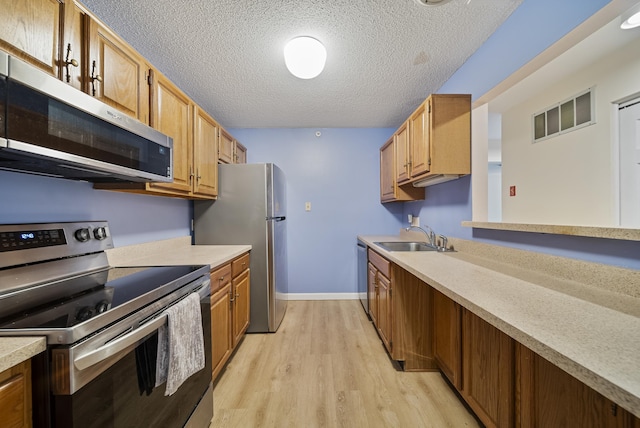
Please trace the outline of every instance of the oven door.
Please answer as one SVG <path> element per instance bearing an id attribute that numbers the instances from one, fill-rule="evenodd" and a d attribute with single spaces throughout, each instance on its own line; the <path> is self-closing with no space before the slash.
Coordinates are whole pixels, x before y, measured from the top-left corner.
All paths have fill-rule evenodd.
<path id="1" fill-rule="evenodd" d="M 211 341 L 210 288 L 208 280 L 203 278 L 198 287 L 184 288 L 136 313 L 135 318 L 144 317 L 137 328 L 114 333 L 114 329 L 121 330 L 126 319 L 79 343 L 68 347 L 51 347 L 47 353 L 47 360 L 34 365 L 34 396 L 40 391 L 40 397 L 34 397 L 34 426 L 61 428 L 88 427 L 94 428 L 155 427 L 184 427 L 201 400 L 210 400 L 209 406 L 212 414 L 212 399 L 209 388 L 211 383 Z M 205 350 L 205 367 L 185 381 L 173 395 L 165 396 L 165 384 L 150 388 L 147 373 L 155 369 L 155 360 L 148 366 L 144 359 L 157 344 L 157 329 L 162 323 L 158 317 L 145 313 L 152 310 L 157 315 L 166 304 L 166 299 L 175 299 L 187 294 L 195 288 L 199 288 Z M 49 379 L 49 386 L 37 385 L 37 379 Z M 106 342 L 101 336 L 108 338 L 106 344 L 96 347 L 97 343 Z"/>

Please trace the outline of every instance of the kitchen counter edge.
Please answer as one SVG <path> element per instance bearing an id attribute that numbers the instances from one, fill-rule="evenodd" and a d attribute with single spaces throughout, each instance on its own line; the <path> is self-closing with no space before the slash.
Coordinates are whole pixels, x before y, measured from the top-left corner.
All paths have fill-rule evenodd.
<path id="1" fill-rule="evenodd" d="M 398 236 L 376 235 L 357 236 L 358 240 L 442 293 L 527 347 L 640 418 L 640 373 L 637 369 L 637 357 L 640 353 L 640 341 L 637 334 L 640 329 L 640 318 L 546 287 L 542 284 L 511 276 L 496 269 L 492 269 L 455 257 L 456 253 L 414 252 L 388 252 L 374 242 L 408 240 Z"/>

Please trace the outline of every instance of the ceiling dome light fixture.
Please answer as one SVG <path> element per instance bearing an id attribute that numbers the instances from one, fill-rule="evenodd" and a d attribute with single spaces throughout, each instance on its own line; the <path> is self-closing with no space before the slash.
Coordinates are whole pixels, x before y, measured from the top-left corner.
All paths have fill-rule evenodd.
<path id="1" fill-rule="evenodd" d="M 451 0 L 416 0 L 416 2 L 422 5 L 431 6 L 435 6 L 444 4 L 450 1 Z M 469 0 L 469 2 L 467 4 L 471 1 Z"/>
<path id="2" fill-rule="evenodd" d="M 311 79 L 319 75 L 324 68 L 327 55 L 324 45 L 316 39 L 306 36 L 301 36 L 290 40 L 285 46 L 284 51 L 285 63 L 289 71 L 295 76 L 302 79 Z"/>
<path id="3" fill-rule="evenodd" d="M 621 23 L 620 28 L 625 29 L 629 29 L 634 28 L 640 26 L 640 3 L 639 3 L 629 9 L 621 15 Z"/>

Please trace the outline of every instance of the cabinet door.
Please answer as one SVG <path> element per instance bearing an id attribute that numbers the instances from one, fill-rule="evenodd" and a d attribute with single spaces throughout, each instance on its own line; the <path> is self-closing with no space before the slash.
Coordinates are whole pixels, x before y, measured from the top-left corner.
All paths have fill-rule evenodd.
<path id="1" fill-rule="evenodd" d="M 32 427 L 31 386 L 31 371 L 30 360 L 28 360 L 0 373 L 0 425 L 4 427 Z"/>
<path id="2" fill-rule="evenodd" d="M 460 305 L 435 289 L 433 291 L 434 334 L 433 349 L 434 355 L 439 367 L 443 373 L 457 389 L 461 389 L 461 314 Z"/>
<path id="3" fill-rule="evenodd" d="M 483 423 L 488 427 L 514 427 L 514 386 L 515 382 L 514 365 L 514 342 L 511 338 L 469 311 L 464 308 L 462 312 L 463 362 L 463 384 L 462 395 Z"/>
<path id="4" fill-rule="evenodd" d="M 193 150 L 194 156 L 193 161 L 195 172 L 195 180 L 193 186 L 193 194 L 204 196 L 217 196 L 217 170 L 218 172 L 217 147 L 218 125 L 208 114 L 198 107 L 194 105 L 194 133 Z"/>
<path id="5" fill-rule="evenodd" d="M 90 41 L 88 71 L 88 92 L 92 95 L 118 110 L 147 124 L 149 123 L 149 89 L 148 80 L 150 67 L 145 59 L 106 27 L 93 18 L 90 23 Z"/>
<path id="6" fill-rule="evenodd" d="M 62 57 L 60 50 L 62 27 L 64 12 L 64 5 L 61 1 L 53 0 L 0 0 L 0 48 L 11 54 L 19 57 L 27 62 L 52 75 L 60 78 L 59 62 Z"/>
<path id="7" fill-rule="evenodd" d="M 88 52 L 90 17 L 83 7 L 79 5 L 76 1 L 68 0 L 65 2 L 64 15 L 64 32 L 61 55 L 61 78 L 64 82 L 81 91 L 88 92 Z"/>
<path id="8" fill-rule="evenodd" d="M 401 183 L 405 181 L 409 180 L 410 159 L 409 144 L 409 122 L 405 122 L 396 132 L 394 136 L 395 156 L 395 179 L 397 183 Z"/>
<path id="9" fill-rule="evenodd" d="M 368 290 L 369 310 L 369 314 L 373 323 L 377 328 L 378 324 L 378 295 L 377 291 L 378 287 L 377 282 L 377 271 L 375 267 L 370 263 L 368 263 Z"/>
<path id="10" fill-rule="evenodd" d="M 393 318 L 392 314 L 391 289 L 391 284 L 390 280 L 378 272 L 378 330 L 385 346 L 390 353 L 392 353 L 392 339 L 392 322 Z"/>
<path id="11" fill-rule="evenodd" d="M 234 142 L 233 137 L 229 134 L 223 129 L 220 129 L 219 145 L 218 150 L 218 156 L 219 162 L 225 163 L 229 164 L 234 163 Z"/>
<path id="12" fill-rule="evenodd" d="M 380 195 L 381 201 L 385 201 L 394 200 L 396 196 L 395 187 L 395 176 L 394 165 L 395 161 L 394 156 L 394 144 L 393 137 L 380 149 Z"/>
<path id="13" fill-rule="evenodd" d="M 173 138 L 173 183 L 153 183 L 149 185 L 154 189 L 164 189 L 187 194 L 191 192 L 193 175 L 192 166 L 192 155 L 191 106 L 191 100 L 162 74 L 153 72 L 152 116 L 151 127 Z"/>
<path id="14" fill-rule="evenodd" d="M 232 348 L 231 311 L 231 284 L 228 283 L 211 296 L 211 339 L 212 347 L 212 378 L 215 379 L 221 370 L 231 354 Z"/>
<path id="15" fill-rule="evenodd" d="M 250 310 L 250 270 L 246 270 L 237 277 L 233 279 L 233 285 L 234 299 L 232 311 L 233 315 L 233 345 L 234 349 L 247 329 L 249 324 Z"/>
<path id="16" fill-rule="evenodd" d="M 571 428 L 614 428 L 623 427 L 628 414 L 605 397 L 556 366 L 522 345 L 518 345 L 519 362 L 520 410 L 521 428 L 535 427 L 542 428 L 560 427 Z"/>
<path id="17" fill-rule="evenodd" d="M 235 154 L 234 158 L 236 164 L 245 164 L 246 162 L 246 155 L 247 149 L 241 144 L 239 142 L 235 141 Z"/>
<path id="18" fill-rule="evenodd" d="M 429 97 L 412 115 L 409 120 L 409 141 L 411 165 L 410 166 L 410 177 L 414 177 L 427 172 L 430 170 L 430 145 L 429 122 L 429 113 L 431 106 L 431 101 Z"/>

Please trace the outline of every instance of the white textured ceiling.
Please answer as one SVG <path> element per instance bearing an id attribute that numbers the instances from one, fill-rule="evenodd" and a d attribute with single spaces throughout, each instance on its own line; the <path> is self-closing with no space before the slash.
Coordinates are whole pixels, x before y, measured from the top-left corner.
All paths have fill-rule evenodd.
<path id="1" fill-rule="evenodd" d="M 431 93 L 435 92 L 520 4 L 523 0 L 454 0 L 438 6 L 424 6 L 413 0 L 349 1 L 345 0 L 270 0 L 261 2 L 241 0 L 109 0 L 82 0 L 86 6 L 227 128 L 286 127 L 397 127 Z M 328 51 L 326 68 L 320 76 L 311 80 L 302 80 L 288 74 L 282 54 L 285 42 L 299 35 L 311 36 L 323 42 Z"/>

